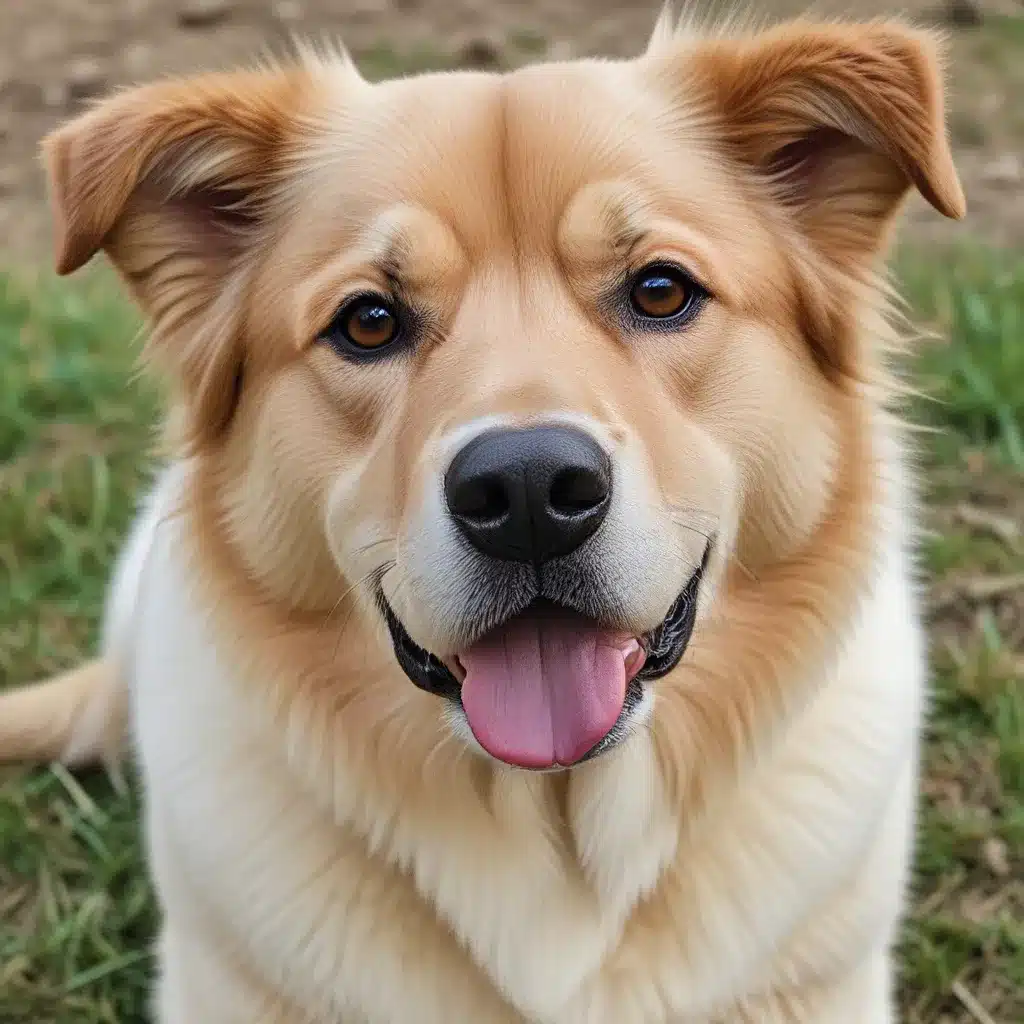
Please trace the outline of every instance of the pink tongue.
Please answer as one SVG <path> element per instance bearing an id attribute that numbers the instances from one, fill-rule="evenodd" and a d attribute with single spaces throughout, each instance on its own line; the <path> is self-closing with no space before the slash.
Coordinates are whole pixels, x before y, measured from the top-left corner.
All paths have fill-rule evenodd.
<path id="1" fill-rule="evenodd" d="M 526 615 L 517 617 L 486 636 L 458 656 L 467 674 L 462 686 L 462 704 L 477 741 L 494 757 L 521 767 L 538 768 L 575 763 L 611 730 L 622 710 L 626 686 L 624 639 L 604 631 L 580 618 L 562 614 Z"/>

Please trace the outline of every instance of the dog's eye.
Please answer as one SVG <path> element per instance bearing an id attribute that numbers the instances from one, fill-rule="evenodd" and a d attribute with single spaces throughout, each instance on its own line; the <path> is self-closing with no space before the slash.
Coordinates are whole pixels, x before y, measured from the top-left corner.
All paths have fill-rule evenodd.
<path id="1" fill-rule="evenodd" d="M 397 341 L 401 333 L 401 326 L 398 314 L 393 304 L 383 297 L 374 295 L 354 297 L 342 307 L 322 335 L 323 339 L 335 346 L 355 353 L 364 354 L 379 352 Z"/>
<path id="2" fill-rule="evenodd" d="M 352 301 L 342 312 L 342 320 L 339 325 L 347 340 L 360 349 L 378 349 L 391 343 L 397 338 L 399 331 L 398 318 L 393 308 L 386 302 L 375 297 L 371 297 Z"/>
<path id="3" fill-rule="evenodd" d="M 630 285 L 629 298 L 634 311 L 642 317 L 660 320 L 677 317 L 691 309 L 699 298 L 700 287 L 676 267 L 656 265 L 645 268 L 634 277 Z"/>

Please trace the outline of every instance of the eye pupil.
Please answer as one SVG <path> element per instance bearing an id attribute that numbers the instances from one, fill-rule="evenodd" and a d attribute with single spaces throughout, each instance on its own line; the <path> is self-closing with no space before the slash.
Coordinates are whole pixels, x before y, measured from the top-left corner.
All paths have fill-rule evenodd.
<path id="1" fill-rule="evenodd" d="M 688 307 L 694 294 L 694 289 L 680 273 L 664 269 L 642 272 L 637 278 L 630 295 L 631 301 L 635 309 L 640 315 L 651 318 L 664 318 L 676 316 Z"/>

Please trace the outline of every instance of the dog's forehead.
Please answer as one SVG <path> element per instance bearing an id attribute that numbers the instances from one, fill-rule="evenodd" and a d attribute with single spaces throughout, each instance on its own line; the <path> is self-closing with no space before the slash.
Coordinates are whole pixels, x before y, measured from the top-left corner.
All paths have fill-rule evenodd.
<path id="1" fill-rule="evenodd" d="M 308 151 L 308 173 L 316 184 L 304 194 L 314 197 L 307 222 L 339 239 L 355 237 L 383 211 L 403 203 L 430 210 L 451 227 L 466 249 L 484 250 L 515 235 L 520 244 L 534 235 L 552 241 L 568 204 L 588 183 L 618 179 L 652 192 L 670 192 L 674 182 L 701 180 L 692 167 L 677 166 L 681 116 L 640 74 L 635 62 L 577 62 L 532 67 L 504 75 L 465 73 L 424 76 L 384 83 L 332 98 L 317 119 L 317 140 Z M 685 160 L 695 166 L 703 158 L 696 148 Z"/>

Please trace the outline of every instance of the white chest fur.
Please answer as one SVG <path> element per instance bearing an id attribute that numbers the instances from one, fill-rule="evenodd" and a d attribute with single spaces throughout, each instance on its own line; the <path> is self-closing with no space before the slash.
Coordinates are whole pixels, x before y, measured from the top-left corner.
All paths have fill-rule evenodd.
<path id="1" fill-rule="evenodd" d="M 922 646 L 901 545 L 896 538 L 877 587 L 848 643 L 841 664 L 765 763 L 756 766 L 733 795 L 691 828 L 685 809 L 667 806 L 646 733 L 638 733 L 623 750 L 579 771 L 571 783 L 561 833 L 552 835 L 543 779 L 509 771 L 486 808 L 456 831 L 428 827 L 400 807 L 371 804 L 342 770 L 331 782 L 331 805 L 317 801 L 286 769 L 280 738 L 270 735 L 243 699 L 245 680 L 234 677 L 189 592 L 177 551 L 174 521 L 160 521 L 178 486 L 174 470 L 166 475 L 128 553 L 115 597 L 110 642 L 129 667 L 150 813 L 154 868 L 171 927 L 188 906 L 204 905 L 234 937 L 255 970 L 296 1005 L 326 1021 L 348 1014 L 373 1024 L 530 1021 L 586 1024 L 702 1020 L 738 993 L 833 971 L 853 947 L 885 941 L 898 905 L 912 805 L 910 797 L 923 678 Z M 654 887 L 666 911 L 630 918 L 636 906 Z"/>

